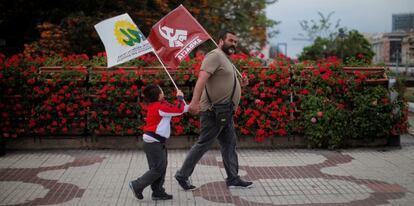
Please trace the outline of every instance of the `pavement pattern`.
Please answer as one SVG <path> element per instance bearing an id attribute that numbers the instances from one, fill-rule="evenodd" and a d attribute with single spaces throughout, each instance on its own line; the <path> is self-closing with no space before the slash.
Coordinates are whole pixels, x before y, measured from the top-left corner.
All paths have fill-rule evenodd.
<path id="1" fill-rule="evenodd" d="M 138 150 L 53 150 L 31 151 L 13 151 L 0 158 L 0 205 L 159 205 L 218 205 L 222 206 L 241 205 L 257 205 L 261 206 L 282 205 L 302 206 L 331 205 L 403 205 L 414 206 L 414 137 L 410 134 L 402 136 L 402 148 L 365 148 L 340 150 L 288 149 L 260 150 L 238 150 L 241 178 L 255 182 L 255 187 L 250 189 L 230 189 L 226 187 L 224 180 L 226 176 L 219 150 L 210 150 L 202 159 L 197 166 L 191 178 L 192 183 L 198 187 L 195 191 L 183 191 L 178 185 L 173 176 L 184 160 L 187 150 L 169 150 L 167 175 L 165 185 L 166 191 L 174 196 L 173 200 L 161 201 L 151 201 L 151 188 L 144 189 L 144 200 L 136 200 L 128 186 L 128 182 L 143 174 L 148 168 L 144 151 Z"/>

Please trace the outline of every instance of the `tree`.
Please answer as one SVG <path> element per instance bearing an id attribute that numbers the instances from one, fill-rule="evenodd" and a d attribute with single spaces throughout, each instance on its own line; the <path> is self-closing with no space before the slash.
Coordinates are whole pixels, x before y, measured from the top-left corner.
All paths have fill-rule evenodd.
<path id="1" fill-rule="evenodd" d="M 334 13 L 335 12 L 330 12 L 326 17 L 323 13 L 319 12 L 318 13 L 318 14 L 320 18 L 319 20 L 301 20 L 299 23 L 302 29 L 305 33 L 306 34 L 300 33 L 299 34 L 299 38 L 293 38 L 296 40 L 303 40 L 313 42 L 318 37 L 325 38 L 329 38 L 337 35 L 336 31 L 340 28 L 340 19 L 336 20 L 336 22 L 334 25 L 331 21 L 331 18 Z"/>
<path id="2" fill-rule="evenodd" d="M 314 43 L 310 46 L 305 47 L 299 57 L 300 60 L 312 60 L 323 59 L 329 56 L 333 56 L 335 55 L 330 55 L 334 53 L 332 49 L 333 49 L 332 41 L 331 41 L 327 38 L 317 37 L 314 41 Z"/>
<path id="3" fill-rule="evenodd" d="M 36 29 L 37 25 L 42 25 L 46 23 L 53 25 L 53 29 L 60 28 L 62 42 L 68 41 L 70 46 L 66 53 L 82 53 L 93 54 L 105 50 L 93 26 L 100 21 L 124 13 L 128 13 L 143 33 L 147 36 L 152 26 L 171 10 L 182 4 L 186 7 L 210 34 L 214 38 L 220 29 L 226 28 L 234 31 L 240 36 L 241 48 L 245 51 L 265 45 L 268 36 L 274 35 L 275 31 L 267 31 L 278 24 L 278 22 L 267 19 L 264 12 L 266 5 L 274 3 L 278 0 L 259 0 L 255 1 L 243 0 L 103 0 L 99 1 L 91 0 L 71 0 L 69 4 L 66 0 L 39 0 L 35 2 L 19 0 L 0 2 L 0 10 L 5 12 L 0 13 L 0 39 L 5 39 L 8 45 L 3 52 L 7 54 L 22 52 L 24 44 L 41 45 L 38 41 L 42 41 L 41 33 L 46 31 L 40 31 Z"/>
<path id="4" fill-rule="evenodd" d="M 345 60 L 345 63 L 348 63 L 353 58 L 365 59 L 365 61 L 370 63 L 375 53 L 372 50 L 372 46 L 366 38 L 356 30 L 352 30 L 346 34 L 345 33 L 345 37 L 341 38 L 339 34 L 336 39 L 334 44 L 337 45 L 336 53 L 335 55 L 340 57 Z"/>
<path id="5" fill-rule="evenodd" d="M 352 30 L 348 32 L 342 28 L 337 31 L 335 38 L 327 38 L 317 37 L 312 45 L 304 48 L 302 52 L 299 57 L 300 60 L 308 59 L 309 60 L 316 60 L 326 58 L 330 56 L 337 56 L 344 60 L 344 63 L 347 64 L 351 61 L 356 58 L 360 59 L 363 58 L 365 62 L 370 63 L 374 53 L 372 50 L 371 45 L 365 37 L 356 30 Z"/>
<path id="6" fill-rule="evenodd" d="M 272 28 L 278 24 L 279 22 L 267 19 L 264 10 L 267 4 L 275 3 L 277 1 L 267 1 L 261 0 L 257 1 L 243 0 L 219 0 L 217 1 L 209 1 L 214 4 L 210 5 L 213 21 L 206 21 L 207 23 L 204 27 L 212 34 L 217 34 L 220 29 L 227 29 L 234 30 L 238 35 L 240 39 L 240 46 L 246 50 L 249 49 L 257 49 L 265 45 L 267 40 L 267 36 L 272 37 L 276 34 L 276 31 L 267 32 L 267 28 Z"/>

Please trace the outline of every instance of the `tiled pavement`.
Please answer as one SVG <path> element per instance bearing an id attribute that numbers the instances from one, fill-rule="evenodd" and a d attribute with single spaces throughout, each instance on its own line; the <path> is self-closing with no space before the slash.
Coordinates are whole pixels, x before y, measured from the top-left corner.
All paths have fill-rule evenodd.
<path id="1" fill-rule="evenodd" d="M 249 189 L 228 189 L 224 182 L 225 174 L 219 151 L 213 150 L 207 153 L 197 166 L 191 180 L 199 188 L 191 192 L 184 192 L 172 177 L 185 158 L 186 150 L 170 150 L 165 190 L 174 195 L 174 199 L 166 201 L 152 201 L 150 188 L 144 190 L 144 200 L 135 200 L 127 185 L 129 181 L 142 174 L 147 168 L 145 154 L 140 150 L 71 150 L 25 151 L 11 152 L 0 158 L 0 205 L 158 205 L 262 205 L 392 205 L 414 205 L 414 137 L 407 135 L 402 138 L 402 149 L 388 148 L 353 149 L 336 151 L 296 149 L 270 150 L 239 150 L 240 174 L 244 179 L 254 181 L 256 187 Z"/>

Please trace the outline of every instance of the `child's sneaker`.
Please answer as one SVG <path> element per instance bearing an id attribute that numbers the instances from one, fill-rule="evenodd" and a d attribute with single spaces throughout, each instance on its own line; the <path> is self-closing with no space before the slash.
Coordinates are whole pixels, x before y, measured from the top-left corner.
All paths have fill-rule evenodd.
<path id="1" fill-rule="evenodd" d="M 177 181 L 182 188 L 187 191 L 188 190 L 193 190 L 197 188 L 195 186 L 191 184 L 189 180 L 183 180 L 177 177 L 175 177 Z"/>

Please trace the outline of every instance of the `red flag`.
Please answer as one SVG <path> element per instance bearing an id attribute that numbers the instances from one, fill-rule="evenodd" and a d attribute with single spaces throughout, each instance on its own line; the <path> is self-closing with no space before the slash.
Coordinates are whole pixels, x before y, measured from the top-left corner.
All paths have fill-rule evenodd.
<path id="1" fill-rule="evenodd" d="M 204 29 L 183 5 L 181 5 L 164 17 L 152 27 L 148 40 L 152 45 L 160 59 L 167 65 L 172 68 L 176 68 L 185 57 L 196 47 L 211 37 L 208 34 Z"/>

